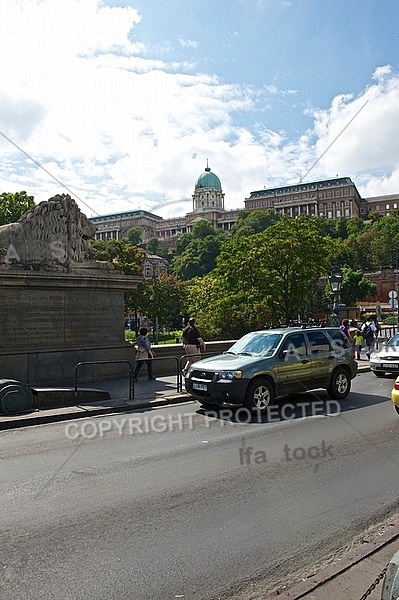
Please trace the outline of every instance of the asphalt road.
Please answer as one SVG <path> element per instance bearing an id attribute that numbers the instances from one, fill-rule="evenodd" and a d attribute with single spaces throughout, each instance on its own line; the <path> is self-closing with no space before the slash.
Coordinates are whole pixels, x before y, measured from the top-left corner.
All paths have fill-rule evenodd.
<path id="1" fill-rule="evenodd" d="M 398 456 L 399 419 L 388 396 L 394 380 L 378 379 L 372 373 L 357 376 L 350 397 L 339 405 L 332 401 L 326 410 L 327 395 L 323 392 L 285 399 L 263 419 L 248 421 L 248 413 L 206 413 L 195 403 L 146 411 L 4 431 L 0 435 L 1 496 L 0 595 L 1 600 L 116 599 L 164 600 L 172 599 L 261 598 L 275 586 L 293 580 L 342 550 L 370 524 L 383 517 L 398 504 L 399 461 Z"/>

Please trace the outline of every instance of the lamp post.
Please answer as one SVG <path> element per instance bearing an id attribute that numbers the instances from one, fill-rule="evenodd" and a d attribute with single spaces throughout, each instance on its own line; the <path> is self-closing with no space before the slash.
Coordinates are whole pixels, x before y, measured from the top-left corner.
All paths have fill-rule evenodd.
<path id="1" fill-rule="evenodd" d="M 333 311 L 330 317 L 330 326 L 334 326 L 338 327 L 340 324 L 340 318 L 337 312 L 339 305 L 340 298 L 340 294 L 342 287 L 342 275 L 341 270 L 337 267 L 332 267 L 330 273 L 329 280 L 331 291 L 333 298 Z"/>

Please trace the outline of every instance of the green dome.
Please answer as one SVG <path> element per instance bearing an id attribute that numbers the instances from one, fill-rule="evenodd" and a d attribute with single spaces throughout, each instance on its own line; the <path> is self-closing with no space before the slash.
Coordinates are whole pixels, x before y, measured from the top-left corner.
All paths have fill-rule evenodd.
<path id="1" fill-rule="evenodd" d="M 210 188 L 215 189 L 221 191 L 222 188 L 220 180 L 215 174 L 211 172 L 211 169 L 207 166 L 202 174 L 198 178 L 195 184 L 195 189 L 202 188 Z"/>

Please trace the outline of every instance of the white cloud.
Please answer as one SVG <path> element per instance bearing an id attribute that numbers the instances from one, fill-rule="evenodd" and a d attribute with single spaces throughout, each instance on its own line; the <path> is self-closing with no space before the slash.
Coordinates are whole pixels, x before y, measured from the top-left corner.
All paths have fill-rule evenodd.
<path id="1" fill-rule="evenodd" d="M 315 126 L 291 140 L 284 131 L 274 131 L 267 127 L 267 114 L 276 98 L 283 98 L 286 103 L 297 93 L 293 90 L 282 90 L 273 82 L 256 88 L 252 85 L 225 82 L 214 74 L 195 72 L 195 64 L 185 60 L 169 62 L 152 56 L 148 45 L 132 43 L 134 30 L 141 25 L 141 15 L 133 8 L 107 7 L 97 0 L 9 0 L 2 9 L 0 44 L 0 130 L 92 208 L 87 214 L 102 214 L 140 207 L 168 217 L 190 211 L 194 182 L 205 167 L 207 157 L 212 170 L 220 177 L 226 197 L 226 208 L 241 208 L 251 191 L 298 181 L 331 145 L 309 174 L 306 180 L 342 175 L 351 176 L 364 196 L 399 192 L 399 77 L 388 65 L 378 67 L 370 77 L 370 84 L 358 95 L 336 95 L 328 109 L 308 111 Z M 0 135 L 0 191 L 18 191 L 24 189 L 39 201 L 66 190 Z M 196 41 L 180 38 L 181 47 L 195 47 Z"/>

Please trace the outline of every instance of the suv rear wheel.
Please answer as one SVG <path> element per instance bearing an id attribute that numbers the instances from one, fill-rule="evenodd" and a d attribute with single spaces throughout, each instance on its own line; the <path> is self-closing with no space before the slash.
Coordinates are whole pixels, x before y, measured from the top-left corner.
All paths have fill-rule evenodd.
<path id="1" fill-rule="evenodd" d="M 330 383 L 329 387 L 327 389 L 328 394 L 335 399 L 345 399 L 348 395 L 350 391 L 351 387 L 351 382 L 350 377 L 346 369 L 342 367 L 338 367 L 333 373 Z"/>
<path id="2" fill-rule="evenodd" d="M 253 410 L 264 410 L 273 402 L 274 396 L 274 392 L 272 384 L 266 379 L 257 379 L 250 383 L 247 390 L 246 397 L 243 404 L 246 409 Z"/>

